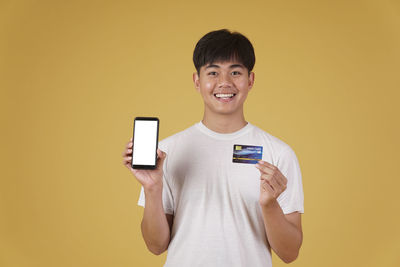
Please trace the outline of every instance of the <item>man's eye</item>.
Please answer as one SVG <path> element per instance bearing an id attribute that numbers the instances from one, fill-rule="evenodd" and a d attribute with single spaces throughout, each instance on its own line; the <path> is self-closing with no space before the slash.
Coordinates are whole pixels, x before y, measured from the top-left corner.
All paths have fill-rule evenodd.
<path id="1" fill-rule="evenodd" d="M 217 72 L 210 72 L 207 74 L 213 76 L 217 75 Z"/>
<path id="2" fill-rule="evenodd" d="M 234 71 L 233 70 L 232 75 L 236 76 L 242 74 L 238 71 Z"/>

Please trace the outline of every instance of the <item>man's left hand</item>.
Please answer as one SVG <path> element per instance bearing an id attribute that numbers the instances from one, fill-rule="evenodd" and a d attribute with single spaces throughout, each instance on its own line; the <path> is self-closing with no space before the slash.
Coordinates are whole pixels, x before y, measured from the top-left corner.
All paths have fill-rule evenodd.
<path id="1" fill-rule="evenodd" d="M 261 206 L 267 206 L 276 200 L 279 196 L 287 187 L 287 179 L 280 171 L 277 167 L 265 161 L 260 161 L 255 165 L 259 170 L 261 175 L 260 178 L 260 195 L 259 202 Z"/>

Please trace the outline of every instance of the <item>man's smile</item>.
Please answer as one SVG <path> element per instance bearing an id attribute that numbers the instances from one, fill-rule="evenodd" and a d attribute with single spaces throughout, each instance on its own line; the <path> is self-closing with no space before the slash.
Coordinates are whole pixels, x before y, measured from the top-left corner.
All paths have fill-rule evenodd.
<path id="1" fill-rule="evenodd" d="M 231 93 L 227 94 L 217 93 L 219 94 L 214 94 L 214 96 L 218 101 L 226 103 L 227 102 L 233 101 L 233 100 L 236 95 L 235 93 Z"/>

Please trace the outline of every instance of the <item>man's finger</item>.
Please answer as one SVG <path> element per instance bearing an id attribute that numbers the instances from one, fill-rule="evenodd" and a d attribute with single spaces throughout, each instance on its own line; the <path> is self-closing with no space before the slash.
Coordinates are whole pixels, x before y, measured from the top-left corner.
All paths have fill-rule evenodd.
<path id="1" fill-rule="evenodd" d="M 132 142 L 128 142 L 126 146 L 126 148 L 132 148 L 132 144 L 134 144 Z"/>
<path id="2" fill-rule="evenodd" d="M 263 173 L 262 175 L 261 173 L 260 179 L 261 179 L 265 180 L 269 182 L 270 178 L 271 180 L 271 175 Z"/>
<path id="3" fill-rule="evenodd" d="M 123 151 L 122 155 L 123 157 L 127 156 L 132 155 L 132 149 L 127 149 Z"/>
<path id="4" fill-rule="evenodd" d="M 287 181 L 286 177 L 282 175 L 278 175 L 278 179 L 280 184 L 284 187 L 286 187 L 287 183 Z"/>
<path id="5" fill-rule="evenodd" d="M 256 164 L 255 166 L 262 172 L 269 174 L 273 174 L 274 172 L 272 169 L 260 164 Z"/>
<path id="6" fill-rule="evenodd" d="M 272 179 L 270 181 L 271 186 L 273 187 L 276 192 L 280 192 L 282 190 L 282 186 L 280 186 L 280 185 L 274 177 L 272 177 Z"/>
<path id="7" fill-rule="evenodd" d="M 273 179 L 279 186 L 280 188 L 284 188 L 285 186 L 283 182 L 283 180 L 279 175 L 277 176 L 275 175 Z"/>
<path id="8" fill-rule="evenodd" d="M 264 161 L 260 160 L 262 161 L 259 161 L 257 162 L 263 166 L 267 167 L 273 170 L 277 170 L 278 169 L 277 166 L 274 165 L 268 162 Z"/>
<path id="9" fill-rule="evenodd" d="M 132 158 L 133 157 L 127 156 L 123 158 L 125 159 L 124 160 L 126 163 L 131 162 Z"/>
<path id="10" fill-rule="evenodd" d="M 286 188 L 286 185 L 284 180 L 280 175 L 272 174 L 268 174 L 264 173 L 261 175 L 261 179 L 264 179 L 271 183 L 272 185 L 275 184 L 280 187 L 282 188 Z"/>
<path id="11" fill-rule="evenodd" d="M 276 193 L 275 192 L 274 189 L 269 182 L 265 179 L 261 179 L 261 184 L 264 189 L 268 191 L 272 194 Z"/>
<path id="12" fill-rule="evenodd" d="M 163 167 L 163 163 L 166 157 L 166 153 L 160 149 L 158 147 L 157 149 L 157 157 L 158 155 L 157 162 L 157 168 L 161 168 Z"/>

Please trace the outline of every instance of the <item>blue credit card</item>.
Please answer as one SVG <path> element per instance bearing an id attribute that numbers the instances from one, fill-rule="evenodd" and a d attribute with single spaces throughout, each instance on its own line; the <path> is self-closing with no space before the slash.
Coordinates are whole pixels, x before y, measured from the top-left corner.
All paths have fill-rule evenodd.
<path id="1" fill-rule="evenodd" d="M 237 163 L 243 163 L 254 164 L 258 163 L 259 160 L 262 160 L 263 147 L 261 146 L 241 145 L 235 144 L 233 147 L 233 158 L 232 162 Z"/>

